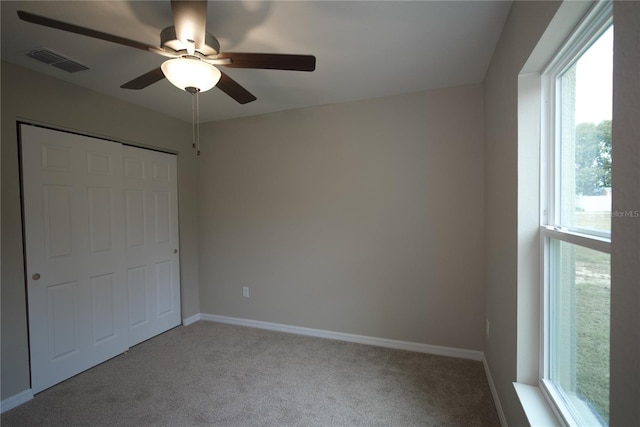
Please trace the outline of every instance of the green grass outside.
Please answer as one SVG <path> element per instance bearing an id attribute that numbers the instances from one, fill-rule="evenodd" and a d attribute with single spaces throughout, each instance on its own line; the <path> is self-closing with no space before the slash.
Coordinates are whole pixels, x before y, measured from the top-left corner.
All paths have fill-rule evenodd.
<path id="1" fill-rule="evenodd" d="M 610 231 L 611 225 L 611 212 L 576 212 L 575 215 L 575 224 L 581 227 L 603 231 Z"/>
<path id="2" fill-rule="evenodd" d="M 608 425 L 609 419 L 609 378 L 610 308 L 610 255 L 605 253 L 577 246 L 575 254 L 576 266 L 576 314 L 577 328 L 576 332 L 577 348 L 577 393 L 590 403 Z M 600 213 L 588 214 L 584 213 L 579 215 L 580 225 L 606 230 L 610 229 L 610 221 L 611 217 L 609 213 Z"/>

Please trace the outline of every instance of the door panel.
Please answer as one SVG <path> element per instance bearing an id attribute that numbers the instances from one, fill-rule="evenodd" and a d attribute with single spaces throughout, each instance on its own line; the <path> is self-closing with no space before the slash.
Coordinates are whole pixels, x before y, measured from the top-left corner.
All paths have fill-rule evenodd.
<path id="1" fill-rule="evenodd" d="M 77 293 L 77 282 L 69 282 L 60 284 L 54 284 L 46 288 L 47 311 L 48 317 L 50 349 L 50 359 L 54 361 L 61 358 L 79 352 L 79 339 Z"/>
<path id="2" fill-rule="evenodd" d="M 32 390 L 36 393 L 128 349 L 127 330 L 128 319 L 124 236 L 122 158 L 122 144 L 25 125 L 21 125 L 21 135 L 25 236 L 32 378 Z"/>
<path id="3" fill-rule="evenodd" d="M 137 267 L 129 268 L 127 277 L 128 279 L 129 299 L 130 327 L 136 327 L 144 323 L 148 322 L 147 309 L 147 302 L 149 298 L 148 291 L 146 266 L 139 266 Z"/>
<path id="4" fill-rule="evenodd" d="M 165 261 L 156 264 L 156 271 L 157 301 L 157 316 L 159 317 L 172 314 L 172 308 L 173 308 L 171 287 L 172 285 L 172 265 L 171 261 Z"/>
<path id="5" fill-rule="evenodd" d="M 93 345 L 98 344 L 105 340 L 114 338 L 116 334 L 115 328 L 116 320 L 114 316 L 118 311 L 115 306 L 115 286 L 113 274 L 108 274 L 91 278 L 92 303 L 93 319 Z"/>
<path id="6" fill-rule="evenodd" d="M 67 256 L 73 255 L 71 226 L 72 220 L 71 213 L 72 209 L 71 204 L 71 198 L 72 186 L 48 185 L 43 185 L 43 200 L 44 218 L 46 238 L 45 243 L 47 250 L 48 258 Z"/>
<path id="7" fill-rule="evenodd" d="M 124 147 L 125 179 L 125 209 L 127 221 L 126 236 L 129 298 L 129 346 L 134 345 L 180 324 L 180 300 L 178 236 L 177 187 L 177 165 L 176 156 L 132 147 Z"/>
<path id="8" fill-rule="evenodd" d="M 126 237 L 127 247 L 130 248 L 138 246 L 144 246 L 145 240 L 145 230 L 144 195 L 144 191 L 140 190 L 125 190 L 126 222 Z"/>
<path id="9" fill-rule="evenodd" d="M 112 194 L 111 189 L 107 188 L 88 188 L 89 216 L 89 227 L 90 249 L 92 253 L 108 251 L 112 249 L 111 238 L 112 233 L 111 226 L 112 221 L 110 217 Z"/>
<path id="10" fill-rule="evenodd" d="M 156 244 L 166 243 L 170 243 L 170 232 L 171 234 L 170 226 L 171 220 L 169 192 L 163 191 L 157 191 L 153 193 L 154 199 L 154 214 L 155 230 L 154 239 Z"/>

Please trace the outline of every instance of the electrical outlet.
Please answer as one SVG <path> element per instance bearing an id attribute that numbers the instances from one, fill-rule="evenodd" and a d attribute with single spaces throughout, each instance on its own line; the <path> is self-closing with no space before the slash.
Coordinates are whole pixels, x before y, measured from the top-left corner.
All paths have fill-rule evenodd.
<path id="1" fill-rule="evenodd" d="M 248 298 L 249 298 L 249 287 L 245 286 L 243 288 L 243 297 Z"/>
<path id="2" fill-rule="evenodd" d="M 489 337 L 490 337 L 490 323 L 488 319 L 485 319 L 486 325 L 486 336 Z"/>

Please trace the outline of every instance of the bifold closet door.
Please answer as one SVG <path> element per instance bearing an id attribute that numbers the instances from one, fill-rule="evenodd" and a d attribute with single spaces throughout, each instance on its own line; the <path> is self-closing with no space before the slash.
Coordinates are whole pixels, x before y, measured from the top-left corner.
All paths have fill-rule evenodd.
<path id="1" fill-rule="evenodd" d="M 36 393 L 125 351 L 128 347 L 128 322 L 125 249 L 122 144 L 21 124 L 23 196 L 28 297 L 32 391 Z"/>
<path id="2" fill-rule="evenodd" d="M 175 155 L 124 146 L 125 237 L 127 254 L 127 269 L 129 336 L 129 345 L 132 346 L 181 324 L 180 301 L 177 190 L 177 159 Z"/>
<path id="3" fill-rule="evenodd" d="M 32 389 L 36 393 L 124 352 L 130 347 L 180 324 L 180 300 L 177 191 L 177 156 L 169 154 L 125 146 L 119 143 L 28 125 L 21 125 L 23 199 Z"/>

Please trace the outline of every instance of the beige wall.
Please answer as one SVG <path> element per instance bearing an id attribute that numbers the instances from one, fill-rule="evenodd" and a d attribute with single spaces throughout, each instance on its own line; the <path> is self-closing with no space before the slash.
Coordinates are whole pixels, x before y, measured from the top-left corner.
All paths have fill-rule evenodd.
<path id="1" fill-rule="evenodd" d="M 612 180 L 614 187 L 612 198 L 612 210 L 623 215 L 612 217 L 611 276 L 611 391 L 610 426 L 640 426 L 640 219 L 637 215 L 640 211 L 640 19 L 640 2 L 616 1 L 614 5 L 614 65 L 612 159 Z"/>
<path id="2" fill-rule="evenodd" d="M 19 117 L 94 134 L 179 151 L 183 318 L 200 312 L 484 351 L 509 425 L 527 425 L 511 384 L 517 379 L 518 179 L 517 111 L 517 75 L 559 6 L 557 2 L 515 2 L 482 86 L 468 86 L 368 101 L 297 110 L 203 125 L 202 162 L 208 167 L 198 169 L 189 147 L 190 125 L 3 63 L 2 68 L 2 284 L 2 400 L 28 388 L 29 381 L 15 121 Z M 612 326 L 611 425 L 640 425 L 640 262 L 640 221 L 627 217 L 612 220 Z M 637 33 L 640 3 L 615 2 L 614 172 L 614 211 L 640 210 L 640 161 L 638 124 L 640 51 Z M 484 341 L 484 311 L 491 324 L 491 337 Z M 252 297 L 243 300 L 241 286 L 250 286 Z"/>
<path id="3" fill-rule="evenodd" d="M 167 149 L 178 153 L 182 305 L 182 316 L 187 317 L 199 312 L 197 253 L 197 225 L 195 183 L 197 166 L 191 146 L 191 127 L 188 123 L 165 117 L 153 112 L 6 63 L 2 63 L 2 83 L 1 202 L 2 243 L 1 254 L 1 376 L 1 398 L 5 399 L 30 388 L 25 285 L 23 274 L 23 262 L 16 120 L 27 120 L 97 136 L 102 136 L 138 145 Z"/>
<path id="4" fill-rule="evenodd" d="M 517 101 L 519 73 L 559 6 L 557 2 L 518 2 L 514 3 L 484 80 L 485 138 L 485 218 L 486 314 L 491 326 L 491 333 L 485 344 L 485 355 L 508 423 L 515 426 L 528 425 L 512 385 L 517 378 L 517 269 L 518 243 L 517 226 L 518 188 Z"/>
<path id="5" fill-rule="evenodd" d="M 374 100 L 302 109 L 205 125 L 202 161 L 208 166 L 199 170 L 200 272 L 200 299 L 202 312 L 356 334 L 482 351 L 484 335 L 483 240 L 483 155 L 482 89 L 480 85 L 466 86 Z M 242 286 L 250 286 L 250 299 L 242 298 Z"/>

